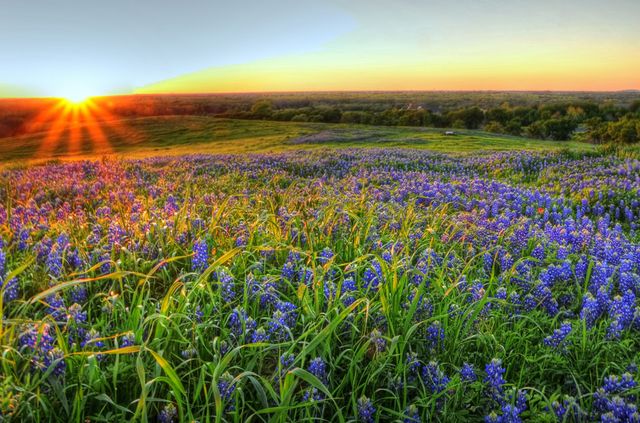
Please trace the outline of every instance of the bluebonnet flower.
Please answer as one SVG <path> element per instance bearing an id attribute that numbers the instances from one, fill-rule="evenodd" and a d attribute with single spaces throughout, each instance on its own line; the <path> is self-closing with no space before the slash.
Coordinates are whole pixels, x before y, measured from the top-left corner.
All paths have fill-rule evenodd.
<path id="1" fill-rule="evenodd" d="M 404 415 L 402 422 L 405 423 L 420 423 L 422 422 L 418 409 L 415 405 L 411 405 L 406 408 L 404 412 L 405 417 Z"/>
<path id="2" fill-rule="evenodd" d="M 448 376 L 446 376 L 439 366 L 435 361 L 431 361 L 423 367 L 422 372 L 422 377 L 423 381 L 428 388 L 435 394 L 443 392 L 446 388 L 450 380 Z"/>
<path id="3" fill-rule="evenodd" d="M 281 315 L 283 322 L 287 327 L 291 327 L 295 326 L 298 314 L 296 305 L 292 303 L 287 301 L 282 301 L 280 300 L 275 303 L 275 309 L 283 315 Z"/>
<path id="4" fill-rule="evenodd" d="M 514 262 L 513 258 L 510 253 L 506 252 L 503 252 L 500 258 L 500 267 L 502 272 L 506 272 L 510 270 L 513 266 Z"/>
<path id="5" fill-rule="evenodd" d="M 288 322 L 287 315 L 279 310 L 276 310 L 273 314 L 272 318 L 268 324 L 268 337 L 273 340 L 279 341 L 283 341 L 286 339 L 291 328 L 289 327 Z"/>
<path id="6" fill-rule="evenodd" d="M 298 271 L 298 272 L 297 276 L 299 281 L 305 285 L 310 286 L 311 286 L 312 283 L 314 278 L 314 274 L 313 270 L 307 267 L 301 267 Z"/>
<path id="7" fill-rule="evenodd" d="M 42 367 L 43 371 L 50 370 L 48 369 L 53 368 L 52 373 L 55 376 L 59 377 L 64 376 L 66 369 L 66 363 L 64 360 L 64 353 L 57 347 L 52 348 L 52 349 L 42 353 Z"/>
<path id="8" fill-rule="evenodd" d="M 502 404 L 504 401 L 504 385 L 506 382 L 503 376 L 506 370 L 502 366 L 501 360 L 495 358 L 485 366 L 486 377 L 484 378 L 484 382 L 488 384 L 488 391 L 492 398 L 497 402 Z"/>
<path id="9" fill-rule="evenodd" d="M 281 272 L 281 275 L 283 279 L 289 281 L 293 281 L 296 274 L 296 267 L 294 263 L 290 261 L 287 261 L 284 265 Z"/>
<path id="10" fill-rule="evenodd" d="M 445 334 L 444 329 L 439 321 L 434 321 L 427 329 L 427 338 L 426 340 L 428 348 L 433 350 L 441 348 L 444 344 Z"/>
<path id="11" fill-rule="evenodd" d="M 19 338 L 20 347 L 25 350 L 31 355 L 30 359 L 32 369 L 44 372 L 48 371 L 51 366 L 55 365 L 52 371 L 53 376 L 63 376 L 65 372 L 66 366 L 62 351 L 55 346 L 55 338 L 50 334 L 53 330 L 49 324 L 32 324 L 27 326 L 21 334 Z"/>
<path id="12" fill-rule="evenodd" d="M 386 350 L 387 342 L 383 337 L 382 334 L 378 329 L 374 329 L 371 333 L 369 337 L 372 346 L 375 353 L 380 353 Z"/>
<path id="13" fill-rule="evenodd" d="M 328 246 L 321 251 L 318 259 L 321 264 L 324 265 L 328 263 L 334 256 L 334 253 Z"/>
<path id="14" fill-rule="evenodd" d="M 341 286 L 341 295 L 343 304 L 348 307 L 355 302 L 355 297 L 352 293 L 358 289 L 353 278 L 349 277 L 350 278 L 345 278 Z"/>
<path id="15" fill-rule="evenodd" d="M 543 340 L 544 344 L 550 347 L 562 350 L 566 349 L 567 343 L 566 337 L 571 333 L 572 327 L 571 322 L 564 322 L 559 329 L 555 329 L 552 335 L 548 336 Z"/>
<path id="16" fill-rule="evenodd" d="M 206 241 L 202 240 L 199 240 L 194 243 L 193 248 L 192 267 L 192 271 L 203 271 L 207 266 L 209 256 L 208 247 Z"/>
<path id="17" fill-rule="evenodd" d="M 194 314 L 195 320 L 199 323 L 201 323 L 203 319 L 204 315 L 204 313 L 201 308 L 200 305 L 197 305 L 195 309 Z"/>
<path id="18" fill-rule="evenodd" d="M 227 403 L 225 411 L 228 412 L 235 410 L 235 401 L 231 401 L 236 388 L 236 386 L 233 382 L 233 377 L 226 372 L 219 380 L 217 386 L 218 390 L 223 401 Z"/>
<path id="19" fill-rule="evenodd" d="M 619 288 L 620 292 L 625 293 L 629 291 L 633 292 L 636 295 L 640 295 L 640 275 L 634 273 L 628 272 L 624 272 L 621 270 L 619 277 Z"/>
<path id="20" fill-rule="evenodd" d="M 81 340 L 80 344 L 81 348 L 86 349 L 90 349 L 99 350 L 105 347 L 105 344 L 101 337 L 100 333 L 96 330 L 92 328 L 85 333 L 84 339 Z M 104 355 L 97 354 L 97 358 L 100 359 L 104 358 Z"/>
<path id="21" fill-rule="evenodd" d="M 310 388 L 306 390 L 305 391 L 303 395 L 303 401 L 308 402 L 316 402 L 321 401 L 325 398 L 322 392 L 318 391 L 318 389 L 314 387 L 315 388 Z"/>
<path id="22" fill-rule="evenodd" d="M 309 364 L 307 370 L 316 377 L 323 383 L 326 385 L 328 382 L 327 366 L 323 359 L 319 357 L 315 357 Z"/>
<path id="23" fill-rule="evenodd" d="M 220 284 L 221 296 L 225 302 L 230 303 L 236 297 L 235 286 L 234 278 L 223 269 L 218 272 L 217 275 Z"/>
<path id="24" fill-rule="evenodd" d="M 365 289 L 376 289 L 380 283 L 384 280 L 380 263 L 376 260 L 374 260 L 369 268 L 366 269 L 363 276 L 364 284 Z"/>
<path id="25" fill-rule="evenodd" d="M 135 341 L 134 335 L 132 333 L 128 333 L 121 336 L 119 344 L 120 348 L 123 348 L 128 347 L 134 345 Z"/>
<path id="26" fill-rule="evenodd" d="M 605 378 L 603 385 L 603 389 L 607 394 L 611 394 L 622 393 L 628 390 L 635 388 L 638 384 L 630 373 L 626 373 L 621 376 L 611 375 Z"/>
<path id="27" fill-rule="evenodd" d="M 165 212 L 169 215 L 172 215 L 176 213 L 179 209 L 179 207 L 176 198 L 171 194 L 167 197 L 164 208 Z"/>
<path id="28" fill-rule="evenodd" d="M 336 293 L 336 286 L 334 282 L 325 280 L 323 284 L 323 291 L 325 299 L 328 301 L 332 300 L 335 297 Z"/>
<path id="29" fill-rule="evenodd" d="M 463 365 L 460 370 L 460 376 L 463 381 L 468 382 L 472 382 L 476 380 L 477 378 L 473 365 L 472 365 L 468 363 L 463 363 Z"/>
<path id="30" fill-rule="evenodd" d="M 181 357 L 186 360 L 190 359 L 196 356 L 197 355 L 197 351 L 196 349 L 192 347 L 193 348 L 188 348 L 180 352 Z"/>
<path id="31" fill-rule="evenodd" d="M 407 374 L 407 379 L 411 382 L 415 381 L 420 374 L 422 364 L 421 364 L 416 353 L 407 353 L 405 361 L 408 375 Z"/>
<path id="32" fill-rule="evenodd" d="M 28 248 L 29 244 L 30 232 L 28 229 L 22 228 L 18 233 L 18 243 L 17 247 L 19 251 L 24 251 Z"/>
<path id="33" fill-rule="evenodd" d="M 69 249 L 67 254 L 66 259 L 71 268 L 76 270 L 81 269 L 84 265 L 83 259 L 80 256 L 79 250 L 76 248 L 70 250 Z"/>
<path id="34" fill-rule="evenodd" d="M 82 306 L 74 302 L 67 310 L 67 319 L 68 323 L 72 322 L 76 324 L 85 324 L 87 321 L 87 316 L 86 312 L 82 310 Z"/>
<path id="35" fill-rule="evenodd" d="M 433 305 L 429 301 L 425 294 L 419 294 L 418 290 L 414 288 L 409 294 L 406 301 L 403 304 L 403 308 L 406 310 L 410 310 L 415 301 L 415 306 L 414 321 L 419 322 L 428 319 L 432 316 L 433 312 Z"/>
<path id="36" fill-rule="evenodd" d="M 238 248 L 246 247 L 247 243 L 246 237 L 244 235 L 240 235 L 235 239 L 234 246 Z"/>
<path id="37" fill-rule="evenodd" d="M 46 259 L 46 264 L 48 271 L 49 275 L 54 278 L 60 278 L 62 274 L 62 268 L 63 266 L 61 249 L 58 245 L 54 245 L 49 252 Z"/>
<path id="38" fill-rule="evenodd" d="M 5 282 L 0 275 L 0 288 L 3 292 L 3 302 L 6 304 L 17 299 L 19 296 L 19 286 L 17 278 L 13 278 Z"/>
<path id="39" fill-rule="evenodd" d="M 363 396 L 358 399 L 358 417 L 360 422 L 366 423 L 370 423 L 374 422 L 374 418 L 376 410 L 372 403 L 370 399 L 365 396 Z"/>
<path id="40" fill-rule="evenodd" d="M 264 328 L 261 327 L 254 331 L 251 338 L 251 342 L 254 343 L 266 342 L 269 338 Z"/>
<path id="41" fill-rule="evenodd" d="M 300 261 L 301 260 L 301 256 L 300 252 L 292 250 L 293 251 L 289 251 L 286 262 L 287 261 L 288 262 L 294 263 L 292 264 L 297 265 Z"/>
<path id="42" fill-rule="evenodd" d="M 471 297 L 468 299 L 472 302 L 476 302 L 479 301 L 483 298 L 485 294 L 485 290 L 483 284 L 480 282 L 476 282 L 469 287 L 469 292 L 471 293 Z"/>
<path id="43" fill-rule="evenodd" d="M 576 416 L 576 420 L 582 414 L 582 410 L 581 410 L 574 397 L 568 397 L 565 398 L 562 402 L 555 401 L 551 404 L 551 408 L 553 412 L 559 421 L 567 421 L 565 416 L 573 415 Z"/>
<path id="44" fill-rule="evenodd" d="M 526 400 L 526 395 L 524 391 L 518 391 L 516 395 L 515 404 L 505 403 L 501 407 L 501 413 L 499 416 L 497 413 L 493 412 L 489 415 L 485 417 L 485 422 L 490 423 L 521 423 L 522 421 L 521 414 L 527 409 Z"/>
<path id="45" fill-rule="evenodd" d="M 533 250 L 531 254 L 532 257 L 540 261 L 544 261 L 545 257 L 545 250 L 543 245 L 539 244 L 537 244 L 535 248 Z"/>
<path id="46" fill-rule="evenodd" d="M 293 366 L 295 359 L 295 355 L 291 353 L 285 353 L 280 356 L 280 364 L 283 369 L 287 369 Z"/>
<path id="47" fill-rule="evenodd" d="M 603 312 L 600 303 L 593 296 L 590 292 L 587 292 L 583 298 L 582 308 L 580 314 L 581 319 L 585 320 L 587 328 L 593 327 L 596 321 L 600 316 Z"/>
<path id="48" fill-rule="evenodd" d="M 178 416 L 178 411 L 173 403 L 169 403 L 164 406 L 158 415 L 158 423 L 173 423 L 177 422 Z"/>
<path id="49" fill-rule="evenodd" d="M 634 319 L 634 315 L 636 307 L 636 295 L 631 291 L 627 291 L 622 297 L 618 296 L 611 301 L 609 308 L 609 314 L 613 320 L 609 326 L 607 334 L 609 338 L 619 338 L 621 334 L 621 331 L 630 327 Z"/>
<path id="50" fill-rule="evenodd" d="M 601 417 L 601 421 L 624 422 L 638 422 L 640 417 L 638 413 L 636 402 L 636 396 L 629 393 L 628 391 L 635 388 L 637 384 L 632 375 L 627 373 L 621 377 L 615 376 L 610 376 L 605 379 L 603 386 L 596 391 L 593 396 L 594 400 L 593 405 L 595 410 Z"/>
<path id="51" fill-rule="evenodd" d="M 499 287 L 497 290 L 494 298 L 498 300 L 505 301 L 507 300 L 507 291 L 505 287 Z"/>
<path id="52" fill-rule="evenodd" d="M 266 282 L 261 289 L 260 298 L 260 306 L 265 309 L 269 305 L 274 305 L 279 301 L 279 297 L 276 285 L 272 282 Z"/>
<path id="53" fill-rule="evenodd" d="M 53 319 L 57 321 L 63 321 L 66 317 L 66 309 L 65 305 L 64 300 L 59 293 L 56 293 L 47 297 L 47 301 L 48 307 L 47 312 Z"/>
<path id="54" fill-rule="evenodd" d="M 84 286 L 80 285 L 75 287 L 71 289 L 71 298 L 72 302 L 82 304 L 86 302 L 88 297 L 87 288 Z"/>
<path id="55" fill-rule="evenodd" d="M 483 264 L 485 272 L 490 273 L 492 272 L 494 261 L 494 256 L 488 252 L 483 255 Z"/>
<path id="56" fill-rule="evenodd" d="M 384 251 L 381 256 L 381 257 L 387 264 L 391 264 L 393 261 L 393 256 L 391 252 L 389 251 Z"/>
<path id="57" fill-rule="evenodd" d="M 578 261 L 575 265 L 574 272 L 577 279 L 581 284 L 583 283 L 586 277 L 589 265 L 587 257 L 583 255 Z"/>
<path id="58" fill-rule="evenodd" d="M 537 301 L 547 312 L 552 317 L 556 315 L 559 311 L 559 307 L 557 301 L 553 296 L 552 290 L 548 286 L 541 282 L 535 285 L 533 292 L 533 294 Z"/>
<path id="59" fill-rule="evenodd" d="M 256 324 L 254 320 L 249 317 L 246 312 L 243 308 L 236 308 L 229 314 L 228 326 L 231 330 L 232 334 L 236 336 L 236 337 L 240 337 L 241 335 L 250 333 L 255 328 Z"/>

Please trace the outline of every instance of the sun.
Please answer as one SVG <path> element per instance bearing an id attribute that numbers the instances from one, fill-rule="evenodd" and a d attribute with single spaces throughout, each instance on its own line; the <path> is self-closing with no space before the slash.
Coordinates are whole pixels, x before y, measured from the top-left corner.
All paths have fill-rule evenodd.
<path id="1" fill-rule="evenodd" d="M 64 97 L 64 100 L 71 105 L 80 105 L 88 101 L 91 97 L 90 95 L 78 94 L 71 94 L 73 95 L 68 95 Z"/>

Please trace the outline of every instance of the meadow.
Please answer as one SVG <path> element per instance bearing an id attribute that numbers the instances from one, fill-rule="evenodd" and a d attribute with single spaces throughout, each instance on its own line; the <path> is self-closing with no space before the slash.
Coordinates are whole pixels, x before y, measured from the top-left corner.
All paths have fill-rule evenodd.
<path id="1" fill-rule="evenodd" d="M 446 136 L 443 129 L 406 127 L 391 127 L 338 124 L 283 122 L 252 120 L 222 119 L 208 116 L 154 116 L 150 117 L 117 118 L 111 121 L 79 121 L 71 125 L 67 123 L 57 130 L 55 121 L 40 126 L 37 131 L 19 136 L 0 138 L 0 165 L 36 164 L 54 160 L 65 161 L 107 157 L 118 159 L 134 157 L 139 158 L 162 155 L 179 155 L 196 153 L 218 153 L 229 154 L 278 152 L 340 147 L 405 147 L 442 152 L 469 153 L 495 151 L 553 151 L 568 150 L 587 153 L 596 151 L 596 146 L 587 143 L 564 141 L 548 141 L 491 133 L 475 130 L 455 129 L 457 136 Z"/>
<path id="2" fill-rule="evenodd" d="M 69 129 L 52 140 L 48 131 L 0 140 L 0 285 L 0 349 L 0 421 L 155 421 L 242 422 L 247 421 L 472 422 L 639 422 L 640 303 L 640 161 L 632 155 L 608 153 L 589 144 L 543 141 L 463 130 L 455 136 L 444 136 L 440 130 L 232 120 L 197 116 L 132 118 L 119 127 L 104 126 L 106 144 L 91 144 L 91 128 Z"/>

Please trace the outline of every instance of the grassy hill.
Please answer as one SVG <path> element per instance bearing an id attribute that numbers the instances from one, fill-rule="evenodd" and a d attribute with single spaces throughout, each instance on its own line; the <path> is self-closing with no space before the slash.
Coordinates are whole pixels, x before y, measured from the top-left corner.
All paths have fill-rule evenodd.
<path id="1" fill-rule="evenodd" d="M 406 127 L 380 127 L 357 125 L 305 123 L 221 119 L 204 116 L 164 116 L 158 117 L 132 118 L 55 126 L 39 128 L 39 132 L 17 137 L 0 138 L 0 162 L 29 162 L 56 159 L 78 159 L 108 156 L 138 156 L 195 153 L 237 153 L 277 151 L 306 148 L 383 146 L 421 148 L 443 152 L 503 151 L 523 149 L 536 150 L 550 150 L 566 148 L 576 151 L 588 151 L 594 149 L 593 145 L 571 142 L 555 142 L 493 134 L 480 131 L 456 130 L 455 136 L 445 136 L 442 129 Z"/>

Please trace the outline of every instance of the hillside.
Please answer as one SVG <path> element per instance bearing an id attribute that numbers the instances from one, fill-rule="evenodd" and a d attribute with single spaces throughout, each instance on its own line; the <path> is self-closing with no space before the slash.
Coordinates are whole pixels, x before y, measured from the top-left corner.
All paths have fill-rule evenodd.
<path id="1" fill-rule="evenodd" d="M 546 141 L 466 130 L 456 130 L 455 136 L 445 136 L 442 129 L 398 127 L 380 127 L 360 125 L 303 123 L 221 119 L 203 116 L 163 116 L 159 117 L 131 118 L 85 123 L 56 128 L 45 127 L 39 132 L 23 136 L 0 139 L 0 162 L 40 161 L 53 159 L 70 160 L 101 157 L 106 155 L 123 156 L 137 156 L 194 153 L 233 153 L 278 151 L 305 148 L 369 146 L 410 147 L 445 152 L 499 151 L 524 149 L 531 150 L 553 150 L 567 148 L 577 151 L 590 151 L 595 147 L 584 143 Z"/>

